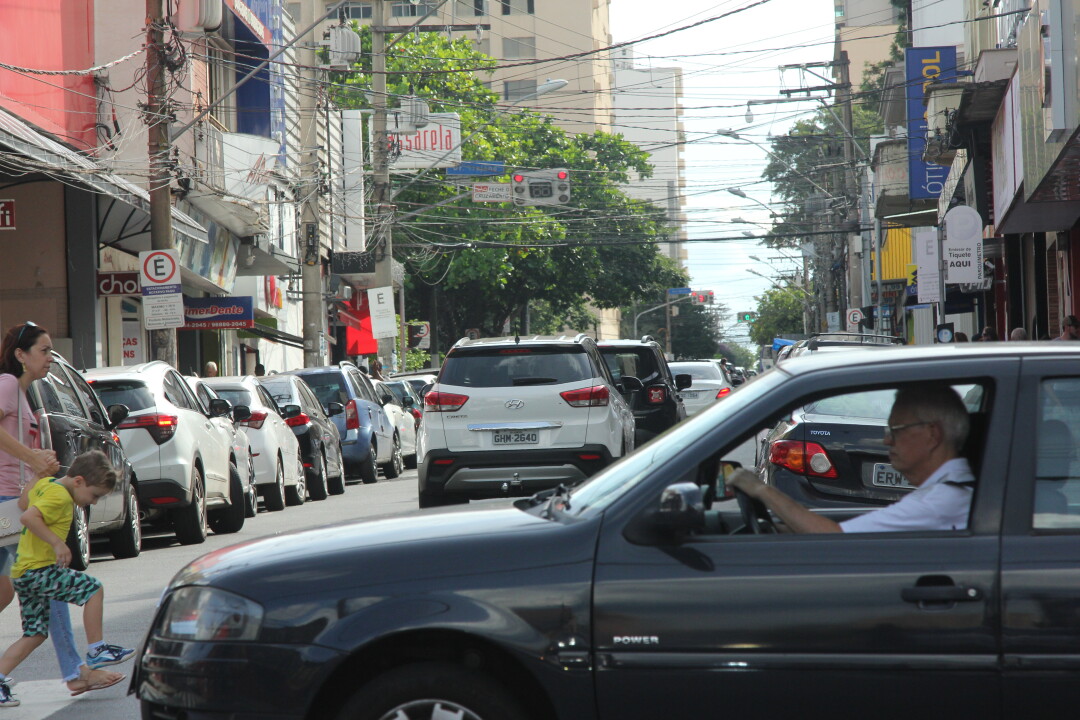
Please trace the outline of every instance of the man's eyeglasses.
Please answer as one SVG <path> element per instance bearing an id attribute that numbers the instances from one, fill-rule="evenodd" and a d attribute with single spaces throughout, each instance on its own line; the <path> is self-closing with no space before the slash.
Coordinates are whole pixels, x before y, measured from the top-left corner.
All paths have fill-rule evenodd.
<path id="1" fill-rule="evenodd" d="M 922 425 L 932 424 L 932 421 L 917 421 L 915 422 L 892 426 L 886 426 L 884 433 L 884 438 L 886 441 L 890 441 L 894 438 L 895 434 L 903 430 Z"/>
<path id="2" fill-rule="evenodd" d="M 20 330 L 16 341 L 16 345 L 20 342 L 22 337 L 26 330 L 30 327 L 38 327 L 35 322 L 30 321 L 26 321 L 23 326 Z"/>

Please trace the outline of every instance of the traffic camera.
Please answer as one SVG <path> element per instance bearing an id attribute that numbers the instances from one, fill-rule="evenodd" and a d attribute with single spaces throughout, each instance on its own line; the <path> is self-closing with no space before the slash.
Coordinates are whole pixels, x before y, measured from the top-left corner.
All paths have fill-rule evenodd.
<path id="1" fill-rule="evenodd" d="M 554 169 L 516 172 L 512 174 L 511 180 L 513 203 L 518 206 L 561 205 L 568 203 L 570 199 L 570 182 L 568 169 L 563 168 Z"/>

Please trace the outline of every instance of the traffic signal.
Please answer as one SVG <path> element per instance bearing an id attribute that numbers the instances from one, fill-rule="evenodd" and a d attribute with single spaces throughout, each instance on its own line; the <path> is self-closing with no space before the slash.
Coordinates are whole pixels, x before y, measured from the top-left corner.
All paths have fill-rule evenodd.
<path id="1" fill-rule="evenodd" d="M 710 290 L 708 291 L 695 291 L 691 293 L 691 304 L 696 305 L 713 304 L 714 300 L 714 292 Z"/>
<path id="2" fill-rule="evenodd" d="M 739 313 L 739 322 L 744 323 L 752 323 L 756 321 L 757 317 L 757 313 L 752 311 L 744 311 Z"/>
<path id="3" fill-rule="evenodd" d="M 561 205 L 569 202 L 571 193 L 569 172 L 565 167 L 547 170 L 521 171 L 513 173 L 511 177 L 511 184 L 514 204 L 518 206 Z"/>

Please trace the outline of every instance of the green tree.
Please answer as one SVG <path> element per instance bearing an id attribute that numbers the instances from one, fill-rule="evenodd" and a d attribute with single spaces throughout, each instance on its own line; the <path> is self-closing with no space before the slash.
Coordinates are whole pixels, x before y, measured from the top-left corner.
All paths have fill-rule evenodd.
<path id="1" fill-rule="evenodd" d="M 750 327 L 750 337 L 752 342 L 763 347 L 771 346 L 774 338 L 784 335 L 796 335 L 804 332 L 803 320 L 804 295 L 802 290 L 794 286 L 768 289 L 758 300 L 757 319 Z"/>

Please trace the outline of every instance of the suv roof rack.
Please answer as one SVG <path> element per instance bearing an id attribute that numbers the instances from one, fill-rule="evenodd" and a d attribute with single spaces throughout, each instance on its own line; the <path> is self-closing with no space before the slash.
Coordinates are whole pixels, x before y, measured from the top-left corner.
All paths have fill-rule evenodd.
<path id="1" fill-rule="evenodd" d="M 806 342 L 807 348 L 812 351 L 820 347 L 831 346 L 857 345 L 868 346 L 883 346 L 904 344 L 902 338 L 896 336 L 842 332 L 828 332 L 812 335 Z"/>

